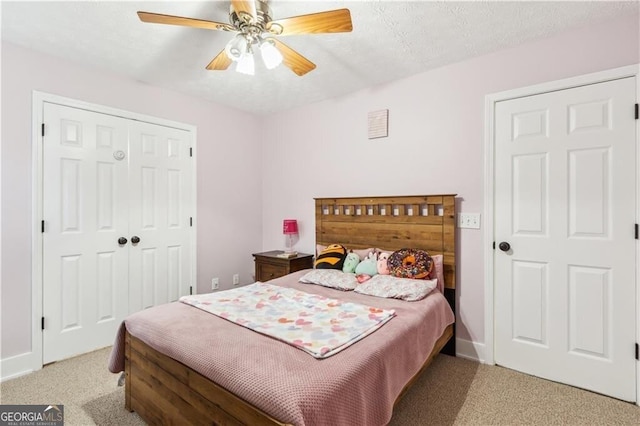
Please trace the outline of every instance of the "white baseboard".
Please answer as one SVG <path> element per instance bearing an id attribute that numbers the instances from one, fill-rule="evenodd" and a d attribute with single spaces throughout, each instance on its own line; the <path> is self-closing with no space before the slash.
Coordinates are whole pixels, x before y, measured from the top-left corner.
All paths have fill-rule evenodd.
<path id="1" fill-rule="evenodd" d="M 29 352 L 22 354 L 0 360 L 0 382 L 13 379 L 30 373 L 40 368 L 34 368 L 35 365 L 33 352 Z"/>
<path id="2" fill-rule="evenodd" d="M 457 338 L 456 341 L 456 356 L 467 359 L 484 363 L 485 355 L 485 344 L 471 341 L 463 339 Z"/>

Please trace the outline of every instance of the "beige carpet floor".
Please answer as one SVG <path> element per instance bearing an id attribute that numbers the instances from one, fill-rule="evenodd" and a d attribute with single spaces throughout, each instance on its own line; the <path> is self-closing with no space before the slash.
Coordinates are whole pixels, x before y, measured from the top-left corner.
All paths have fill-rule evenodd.
<path id="1" fill-rule="evenodd" d="M 421 377 L 397 406 L 390 426 L 417 425 L 634 425 L 640 425 L 640 407 L 590 392 L 536 378 L 500 367 L 483 365 L 468 360 L 441 355 Z M 0 384 L 0 404 L 64 404 L 66 425 L 143 425 L 142 419 L 124 409 L 124 389 L 117 386 L 118 375 L 111 374 L 106 369 L 109 347 L 91 353 L 50 365 L 37 372 Z"/>

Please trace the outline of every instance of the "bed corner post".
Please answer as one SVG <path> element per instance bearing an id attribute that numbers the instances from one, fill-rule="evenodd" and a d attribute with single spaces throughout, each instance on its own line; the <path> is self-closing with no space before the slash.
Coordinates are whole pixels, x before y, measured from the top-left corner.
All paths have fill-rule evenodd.
<path id="1" fill-rule="evenodd" d="M 456 322 L 458 317 L 456 309 L 456 277 L 457 273 L 456 268 L 457 263 L 456 260 L 457 253 L 455 248 L 456 216 L 455 194 L 451 195 L 443 196 L 443 248 L 444 256 L 450 258 L 445 260 L 445 264 L 451 265 L 452 270 L 450 274 L 447 274 L 445 293 L 444 294 L 451 308 L 456 316 Z M 453 323 L 453 335 L 441 352 L 448 355 L 456 356 L 456 323 Z"/>
<path id="2" fill-rule="evenodd" d="M 125 395 L 125 408 L 130 412 L 134 411 L 131 407 L 131 377 L 130 373 L 131 367 L 131 336 L 127 330 L 125 333 Z"/>

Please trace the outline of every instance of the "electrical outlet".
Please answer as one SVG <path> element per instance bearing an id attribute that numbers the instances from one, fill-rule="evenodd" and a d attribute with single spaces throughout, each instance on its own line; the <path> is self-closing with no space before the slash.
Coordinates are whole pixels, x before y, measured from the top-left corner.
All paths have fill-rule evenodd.
<path id="1" fill-rule="evenodd" d="M 234 274 L 233 277 L 233 284 L 234 286 L 239 285 L 239 274 Z"/>
<path id="2" fill-rule="evenodd" d="M 212 290 L 216 290 L 219 289 L 219 278 L 212 278 L 211 282 L 212 284 Z"/>
<path id="3" fill-rule="evenodd" d="M 480 229 L 480 213 L 458 213 L 458 228 Z"/>

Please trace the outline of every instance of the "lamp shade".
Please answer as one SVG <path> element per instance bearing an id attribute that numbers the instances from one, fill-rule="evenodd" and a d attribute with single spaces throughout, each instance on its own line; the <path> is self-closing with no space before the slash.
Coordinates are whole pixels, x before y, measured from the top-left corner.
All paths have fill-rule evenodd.
<path id="1" fill-rule="evenodd" d="M 251 52 L 247 52 L 241 57 L 237 63 L 236 67 L 236 71 L 245 74 L 250 75 L 254 75 L 255 71 L 255 65 L 253 55 Z"/>
<path id="2" fill-rule="evenodd" d="M 283 234 L 287 235 L 298 234 L 298 229 L 297 220 L 293 219 L 287 219 L 283 220 Z"/>
<path id="3" fill-rule="evenodd" d="M 279 65 L 282 61 L 283 57 L 279 50 L 275 47 L 271 39 L 265 39 L 262 43 L 260 47 L 261 52 L 264 63 L 267 69 L 273 69 Z"/>
<path id="4" fill-rule="evenodd" d="M 243 34 L 237 34 L 234 38 L 229 41 L 225 47 L 225 51 L 227 55 L 231 60 L 235 61 L 239 61 L 247 52 L 248 43 L 247 40 Z"/>

